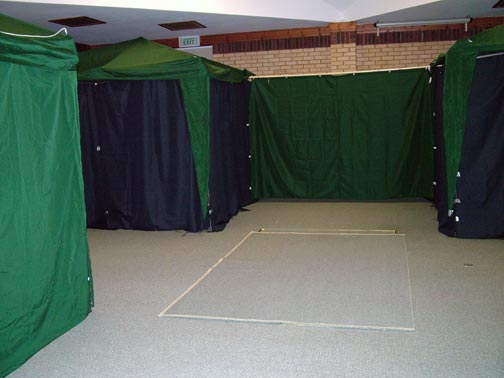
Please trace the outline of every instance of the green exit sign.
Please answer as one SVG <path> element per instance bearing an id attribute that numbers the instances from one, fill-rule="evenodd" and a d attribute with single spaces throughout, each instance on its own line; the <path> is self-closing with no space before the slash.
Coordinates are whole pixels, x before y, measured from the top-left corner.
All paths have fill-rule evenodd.
<path id="1" fill-rule="evenodd" d="M 184 37 L 179 37 L 179 47 L 195 47 L 200 46 L 200 37 L 198 36 L 186 36 Z"/>

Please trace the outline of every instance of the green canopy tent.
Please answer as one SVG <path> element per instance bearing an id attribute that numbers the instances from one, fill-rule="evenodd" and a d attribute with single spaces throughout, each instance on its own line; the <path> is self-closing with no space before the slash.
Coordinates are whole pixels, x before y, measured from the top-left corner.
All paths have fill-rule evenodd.
<path id="1" fill-rule="evenodd" d="M 0 233 L 1 237 L 0 262 L 0 377 L 4 376 L 17 368 L 31 356 L 54 339 L 80 322 L 88 315 L 93 301 L 92 282 L 86 233 L 86 222 L 80 154 L 76 67 L 77 55 L 72 37 L 60 34 L 50 36 L 52 32 L 0 14 L 0 141 L 0 174 L 2 182 L 0 186 Z"/>
<path id="2" fill-rule="evenodd" d="M 445 69 L 445 75 L 443 101 L 443 116 L 446 157 L 448 208 L 452 208 L 455 200 L 456 184 L 464 133 L 466 126 L 467 104 L 471 89 L 478 54 L 500 51 L 504 51 L 504 24 L 467 39 L 457 41 L 444 57 Z"/>
<path id="3" fill-rule="evenodd" d="M 498 237 L 504 235 L 504 219 L 502 215 L 504 211 L 504 178 L 501 173 L 504 162 L 504 82 L 504 24 L 464 40 L 458 41 L 445 55 L 441 55 L 432 65 L 434 97 L 434 129 L 436 148 L 434 155 L 436 188 L 435 195 L 438 212 L 439 230 L 447 235 L 460 237 L 479 238 Z"/>
<path id="4" fill-rule="evenodd" d="M 184 99 L 184 104 L 192 148 L 203 217 L 206 217 L 208 211 L 210 166 L 210 79 L 235 83 L 243 82 L 251 73 L 247 71 L 237 69 L 202 57 L 196 56 L 141 38 L 93 49 L 80 53 L 79 57 L 78 76 L 79 80 L 165 80 L 176 79 L 180 81 Z"/>

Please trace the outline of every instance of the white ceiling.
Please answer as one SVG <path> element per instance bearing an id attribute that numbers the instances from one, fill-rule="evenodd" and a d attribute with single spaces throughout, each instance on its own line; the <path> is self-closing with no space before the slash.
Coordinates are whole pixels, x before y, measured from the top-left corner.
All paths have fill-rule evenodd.
<path id="1" fill-rule="evenodd" d="M 411 21 L 437 20 L 442 19 L 453 19 L 471 17 L 475 18 L 484 17 L 491 17 L 504 16 L 504 8 L 492 8 L 499 0 L 444 0 L 433 2 L 428 4 L 395 11 L 387 13 L 360 19 L 359 23 L 373 23 L 377 21 L 384 22 Z"/>
<path id="2" fill-rule="evenodd" d="M 455 18 L 466 17 L 503 16 L 504 10 L 491 9 L 498 0 L 316 0 L 240 0 L 183 0 L 101 0 L 98 6 L 97 1 L 83 0 L 20 0 L 16 1 L 0 1 L 0 12 L 52 30 L 58 30 L 62 26 L 47 22 L 51 19 L 85 16 L 99 19 L 108 23 L 84 27 L 66 28 L 77 42 L 88 44 L 101 44 L 117 42 L 142 36 L 149 39 L 159 39 L 172 38 L 184 35 L 208 35 L 267 30 L 325 26 L 330 22 L 354 21 L 365 23 Z M 172 32 L 157 25 L 159 23 L 195 20 L 207 26 L 207 28 L 180 32 Z"/>

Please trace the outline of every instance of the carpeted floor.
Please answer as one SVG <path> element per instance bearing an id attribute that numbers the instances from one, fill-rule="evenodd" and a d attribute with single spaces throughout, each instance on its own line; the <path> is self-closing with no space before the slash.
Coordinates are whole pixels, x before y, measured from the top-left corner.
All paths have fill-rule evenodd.
<path id="1" fill-rule="evenodd" d="M 186 291 L 185 295 L 166 309 L 161 316 L 234 321 L 289 324 L 307 326 L 413 331 L 414 327 L 406 248 L 404 235 L 390 234 L 361 234 L 300 232 L 265 232 L 250 233 L 207 273 Z"/>
<path id="2" fill-rule="evenodd" d="M 249 207 L 251 211 L 240 213 L 223 232 L 190 234 L 177 232 L 110 231 L 88 230 L 95 283 L 96 307 L 86 320 L 39 352 L 8 378 L 61 378 L 274 377 L 288 377 L 497 378 L 504 377 L 504 240 L 466 240 L 449 238 L 436 231 L 436 213 L 429 203 L 421 201 L 377 203 L 321 202 L 259 202 Z M 157 314 L 190 286 L 251 231 L 261 229 L 363 229 L 394 230 L 406 236 L 415 322 L 415 332 L 392 332 L 330 328 L 298 327 L 292 326 L 161 318 Z"/>

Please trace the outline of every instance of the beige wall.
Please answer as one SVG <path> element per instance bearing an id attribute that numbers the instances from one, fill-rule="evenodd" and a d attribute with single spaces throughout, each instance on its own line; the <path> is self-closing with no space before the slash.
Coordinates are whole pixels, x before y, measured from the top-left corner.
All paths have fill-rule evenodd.
<path id="1" fill-rule="evenodd" d="M 429 42 L 385 44 L 357 46 L 356 50 L 357 64 L 357 70 L 370 70 L 392 68 L 427 66 L 442 53 L 444 53 L 452 46 L 455 41 L 444 41 L 440 42 Z"/>
<path id="2" fill-rule="evenodd" d="M 330 72 L 341 72 L 356 71 L 357 67 L 356 44 L 343 44 L 341 45 L 332 45 L 330 49 L 331 53 L 331 68 Z"/>
<path id="3" fill-rule="evenodd" d="M 240 53 L 218 54 L 214 54 L 213 59 L 228 65 L 239 68 L 249 70 L 257 75 L 297 74 L 331 72 L 331 48 L 314 48 L 290 50 L 278 50 Z"/>
<path id="4" fill-rule="evenodd" d="M 380 69 L 425 66 L 429 65 L 438 55 L 447 51 L 455 41 L 444 41 L 440 42 L 429 42 L 384 44 L 355 46 L 355 44 L 337 44 L 330 47 L 289 50 L 282 50 L 221 54 L 214 54 L 214 60 L 239 68 L 250 70 L 257 75 L 310 74 L 336 72 L 343 72 Z"/>

